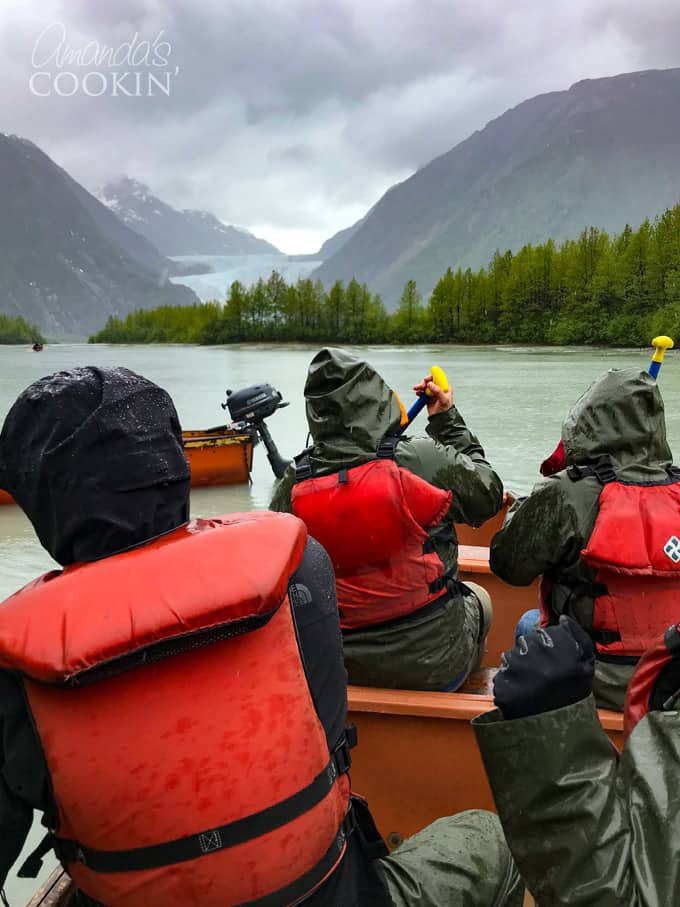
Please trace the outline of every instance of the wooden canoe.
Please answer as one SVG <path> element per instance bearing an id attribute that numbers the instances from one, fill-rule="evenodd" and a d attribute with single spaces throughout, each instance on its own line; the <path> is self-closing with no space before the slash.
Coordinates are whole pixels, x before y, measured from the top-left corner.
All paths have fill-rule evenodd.
<path id="1" fill-rule="evenodd" d="M 244 483 L 249 480 L 253 459 L 254 435 L 247 431 L 239 431 L 223 427 L 202 430 L 183 431 L 184 450 L 191 469 L 191 486 L 212 486 Z M 0 505 L 15 504 L 14 500 L 8 492 L 0 489 Z"/>

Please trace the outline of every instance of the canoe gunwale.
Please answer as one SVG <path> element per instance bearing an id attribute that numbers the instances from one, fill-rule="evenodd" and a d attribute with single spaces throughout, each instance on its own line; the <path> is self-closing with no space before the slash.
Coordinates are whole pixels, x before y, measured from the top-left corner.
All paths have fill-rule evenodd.
<path id="1" fill-rule="evenodd" d="M 449 693 L 401 690 L 361 687 L 350 685 L 348 689 L 349 710 L 355 712 L 423 718 L 436 718 L 454 720 L 469 720 L 496 707 L 491 695 L 460 692 Z M 623 713 L 598 708 L 599 719 L 604 729 L 623 733 Z"/>

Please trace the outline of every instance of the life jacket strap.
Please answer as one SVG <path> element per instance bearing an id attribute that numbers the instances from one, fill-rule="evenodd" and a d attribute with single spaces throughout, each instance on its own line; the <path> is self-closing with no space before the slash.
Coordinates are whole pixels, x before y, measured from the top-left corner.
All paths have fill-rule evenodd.
<path id="1" fill-rule="evenodd" d="M 327 796 L 340 775 L 349 769 L 349 748 L 341 741 L 322 771 L 306 787 L 279 803 L 225 825 L 173 840 L 146 847 L 115 851 L 101 851 L 90 848 L 77 841 L 53 837 L 52 844 L 59 860 L 65 865 L 76 861 L 95 872 L 107 873 L 149 870 L 190 860 L 244 843 L 281 827 L 309 811 Z"/>
<path id="2" fill-rule="evenodd" d="M 306 450 L 294 458 L 295 472 L 295 482 L 297 483 L 302 482 L 310 478 L 312 478 L 313 474 L 310 460 L 309 451 Z"/>
<path id="3" fill-rule="evenodd" d="M 422 549 L 424 554 L 428 554 L 436 551 L 437 545 L 456 545 L 458 540 L 453 523 L 447 518 L 440 525 L 431 530 L 423 545 Z"/>
<path id="4" fill-rule="evenodd" d="M 53 849 L 56 839 L 52 832 L 48 831 L 33 851 L 27 857 L 17 872 L 17 876 L 21 878 L 36 878 L 41 870 L 43 863 L 43 858 Z"/>
<path id="5" fill-rule="evenodd" d="M 362 824 L 354 805 L 355 801 L 354 796 L 350 801 L 347 812 L 335 838 L 325 854 L 317 864 L 289 885 L 261 898 L 239 904 L 237 907 L 281 907 L 281 904 L 297 904 L 299 900 L 314 891 L 334 869 L 343 855 L 347 840 L 356 831 L 361 834 L 363 843 Z M 89 907 L 103 907 L 105 906 L 81 893 L 81 902 Z M 377 848 L 375 859 L 385 856 L 389 853 L 385 844 L 378 854 Z"/>
<path id="6" fill-rule="evenodd" d="M 343 736 L 332 752 L 332 757 L 339 775 L 344 774 L 348 772 L 352 764 L 351 751 L 357 744 L 358 740 L 358 732 L 355 724 L 351 723 L 345 727 Z"/>
<path id="7" fill-rule="evenodd" d="M 587 631 L 593 641 L 594 642 L 601 645 L 609 645 L 613 643 L 621 641 L 621 633 L 618 631 L 602 629 L 594 629 L 592 628 Z"/>
<path id="8" fill-rule="evenodd" d="M 394 460 L 396 455 L 396 448 L 399 443 L 405 439 L 401 436 L 389 435 L 385 435 L 380 441 L 377 447 L 376 453 L 377 459 L 390 459 Z"/>
<path id="9" fill-rule="evenodd" d="M 612 463 L 606 455 L 598 460 L 588 464 L 569 466 L 566 471 L 571 481 L 579 481 L 589 476 L 593 476 L 604 486 L 613 482 L 618 482 L 624 485 L 645 486 L 656 486 L 680 483 L 680 468 L 672 464 L 666 469 L 667 475 L 665 479 L 649 481 L 638 481 L 632 482 L 621 479 L 616 475 Z"/>
<path id="10" fill-rule="evenodd" d="M 304 451 L 294 458 L 295 470 L 295 480 L 296 484 L 312 478 L 314 474 L 312 469 L 310 457 L 310 449 Z M 376 459 L 389 459 L 394 460 L 396 448 L 399 443 L 405 439 L 400 436 L 386 435 L 379 442 L 376 449 Z M 338 471 L 339 477 L 339 483 L 343 484 L 347 482 L 347 469 L 342 469 Z"/>
<path id="11" fill-rule="evenodd" d="M 608 457 L 603 457 L 598 460 L 584 465 L 572 465 L 567 468 L 567 476 L 574 482 L 579 481 L 588 476 L 594 476 L 603 486 L 612 482 L 617 481 L 617 477 L 612 465 Z"/>

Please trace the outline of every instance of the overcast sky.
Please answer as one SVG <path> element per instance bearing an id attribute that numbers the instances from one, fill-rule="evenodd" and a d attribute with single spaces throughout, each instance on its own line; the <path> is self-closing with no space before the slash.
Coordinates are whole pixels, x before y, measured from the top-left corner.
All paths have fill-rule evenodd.
<path id="1" fill-rule="evenodd" d="M 208 208 L 226 222 L 244 226 L 288 252 L 314 251 L 331 234 L 359 219 L 387 188 L 520 101 L 545 91 L 565 89 L 575 81 L 629 71 L 680 66 L 680 2 L 674 0 L 389 0 L 0 0 L 0 131 L 29 137 L 90 190 L 121 173 L 145 181 L 157 195 L 177 207 Z"/>

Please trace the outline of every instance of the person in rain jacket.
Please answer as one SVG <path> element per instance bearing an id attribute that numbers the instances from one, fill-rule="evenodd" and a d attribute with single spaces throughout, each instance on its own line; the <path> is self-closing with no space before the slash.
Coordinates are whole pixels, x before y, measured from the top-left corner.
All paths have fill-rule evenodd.
<path id="1" fill-rule="evenodd" d="M 334 511 L 339 498 L 316 497 L 314 526 L 308 521 L 311 534 L 327 531 L 329 538 L 318 536 L 331 555 L 336 571 L 345 656 L 350 682 L 365 686 L 439 690 L 459 688 L 480 660 L 491 619 L 491 599 L 481 587 L 460 584 L 457 571 L 458 546 L 453 521 L 479 526 L 502 507 L 502 482 L 486 460 L 480 442 L 468 429 L 450 394 L 433 385 L 430 376 L 415 388 L 422 394 L 428 385 L 434 394 L 428 404 L 427 438 L 407 436 L 391 449 L 402 490 L 392 502 L 394 514 L 381 514 L 382 529 L 374 531 L 373 523 L 390 493 L 378 484 L 377 469 L 362 477 L 366 494 L 359 500 L 353 498 L 344 523 Z M 298 489 L 343 483 L 349 469 L 348 489 L 366 464 L 375 464 L 380 443 L 395 436 L 404 423 L 405 412 L 397 396 L 369 364 L 340 349 L 325 348 L 311 362 L 305 387 L 306 409 L 312 444 L 277 484 L 270 507 L 275 511 L 293 512 L 308 520 L 296 497 Z M 390 558 L 374 553 L 402 518 L 396 511 L 409 506 L 407 531 L 418 544 L 408 560 L 399 553 Z M 439 511 L 435 520 L 412 529 L 416 503 L 406 501 L 407 487 L 417 496 L 432 498 Z M 307 477 L 299 475 L 301 460 L 307 461 Z M 338 569 L 350 561 L 352 569 Z M 400 594 L 399 609 L 393 604 Z"/>
<path id="2" fill-rule="evenodd" d="M 183 452 L 180 426 L 171 399 L 159 386 L 127 370 L 89 367 L 60 372 L 33 383 L 16 400 L 0 432 L 0 486 L 10 491 L 32 522 L 42 544 L 59 564 L 73 567 L 65 573 L 54 572 L 26 589 L 47 587 L 59 608 L 62 577 L 101 570 L 134 548 L 138 565 L 189 520 L 189 469 Z M 352 796 L 352 822 L 343 831 L 346 843 L 341 861 L 302 902 L 308 907 L 335 905 L 367 907 L 430 907 L 445 903 L 520 907 L 523 889 L 495 815 L 473 811 L 440 820 L 408 840 L 389 857 L 364 801 Z M 308 536 L 303 559 L 287 585 L 310 697 L 331 752 L 344 740 L 347 708 L 346 682 L 332 566 L 320 544 Z M 27 838 L 35 809 L 44 813 L 49 827 L 60 831 L 49 771 L 18 673 L 0 669 L 0 891 Z M 176 595 L 175 607 L 188 592 L 168 589 L 152 571 L 137 600 L 124 583 L 102 590 L 94 602 L 88 594 L 83 605 L 90 609 L 104 608 L 103 633 L 119 598 L 129 607 L 132 633 L 137 606 L 141 617 L 159 596 Z M 208 785 L 219 781 L 221 762 L 209 751 L 200 763 L 202 739 L 189 740 L 194 756 L 183 769 L 188 790 L 201 788 L 202 806 L 190 795 L 185 810 L 205 809 Z M 149 880 L 151 900 L 137 873 L 116 873 L 117 891 L 129 888 L 126 903 L 154 904 L 153 891 L 172 886 L 181 863 L 164 870 L 162 859 Z M 125 815 L 144 816 L 143 803 L 155 777 L 163 777 L 166 744 L 159 740 L 157 760 L 144 791 L 135 772 L 129 776 L 131 807 L 102 822 L 104 838 L 112 827 L 125 830 Z M 148 664 L 132 665 L 128 675 L 146 676 L 150 703 L 161 703 L 172 676 L 156 683 L 158 662 L 150 657 Z M 0 607 L 0 648 L 6 660 L 10 627 L 19 592 Z M 81 778 L 88 794 L 83 811 L 100 809 L 95 778 Z M 228 661 L 206 695 L 212 703 L 221 686 L 230 682 Z M 153 799 L 150 820 L 164 826 L 163 803 Z M 252 880 L 266 872 L 268 851 L 262 846 Z M 192 888 L 190 871 L 186 903 L 201 905 L 201 887 Z M 72 855 L 64 861 L 80 873 L 90 857 Z M 46 849 L 35 853 L 26 865 L 28 876 L 36 872 Z M 290 904 L 290 896 L 274 893 L 266 902 L 275 905 Z M 262 720 L 255 708 L 246 735 L 254 734 Z M 120 715 L 109 715 L 112 739 L 120 732 Z M 80 890 L 72 903 L 87 907 L 95 903 Z M 64 639 L 72 646 L 77 635 L 64 619 Z M 169 777 L 162 797 L 167 798 L 180 782 Z M 200 576 L 195 558 L 185 569 L 188 577 Z M 116 751 L 108 757 L 107 770 L 115 773 Z M 209 599 L 211 589 L 203 581 L 196 586 Z M 98 683 L 75 687 L 96 694 Z M 88 760 L 91 754 L 71 752 L 71 759 Z M 221 748 L 220 759 L 229 759 L 232 747 Z M 51 768 L 63 775 L 65 766 L 53 762 Z M 192 522 L 191 534 L 206 531 Z M 206 659 L 214 640 L 201 649 Z M 49 650 L 60 654 L 59 638 Z M 168 653 L 159 663 L 173 666 Z M 180 664 L 175 682 L 184 683 Z M 69 607 L 75 604 L 72 579 Z M 182 713 L 178 725 L 192 720 Z M 202 762 L 212 765 L 207 778 Z M 96 620 L 90 633 L 96 637 Z"/>
<path id="3" fill-rule="evenodd" d="M 526 585 L 542 575 L 543 624 L 554 624 L 563 613 L 573 618 L 590 633 L 597 646 L 594 691 L 598 706 L 622 711 L 625 690 L 639 656 L 649 642 L 622 655 L 619 628 L 606 626 L 612 622 L 607 596 L 613 591 L 603 584 L 590 548 L 608 547 L 608 557 L 629 562 L 619 569 L 618 581 L 610 572 L 609 580 L 632 594 L 627 621 L 636 620 L 655 636 L 671 621 L 664 617 L 675 596 L 680 594 L 680 576 L 674 572 L 677 564 L 663 553 L 664 545 L 673 539 L 673 515 L 677 511 L 678 477 L 672 466 L 672 454 L 667 442 L 663 403 L 658 384 L 645 372 L 630 368 L 609 371 L 594 382 L 575 404 L 562 425 L 562 443 L 541 469 L 548 476 L 535 486 L 530 496 L 516 503 L 490 545 L 490 567 L 495 574 L 512 585 Z M 651 511 L 658 511 L 658 500 L 641 515 L 635 510 L 633 529 L 617 533 L 614 529 L 630 506 L 610 496 L 606 538 L 596 540 L 594 531 L 608 482 L 625 497 L 642 487 L 644 494 L 660 495 L 671 525 L 663 538 L 658 540 L 658 552 L 629 552 L 634 533 L 650 536 L 664 527 L 645 524 Z M 670 577 L 657 586 L 651 574 Z M 667 597 L 663 608 L 659 590 Z M 654 563 L 644 563 L 648 553 Z M 536 623 L 537 611 L 529 625 Z M 653 621 L 662 621 L 654 630 Z"/>
<path id="4" fill-rule="evenodd" d="M 494 687 L 496 709 L 472 721 L 508 843 L 524 880 L 540 907 L 669 907 L 680 903 L 680 853 L 678 843 L 680 812 L 677 782 L 680 761 L 680 627 L 674 626 L 642 657 L 631 680 L 625 706 L 625 746 L 619 755 L 601 726 L 591 691 L 594 663 L 592 641 L 572 619 L 562 616 L 558 625 L 532 631 L 505 657 Z"/>

